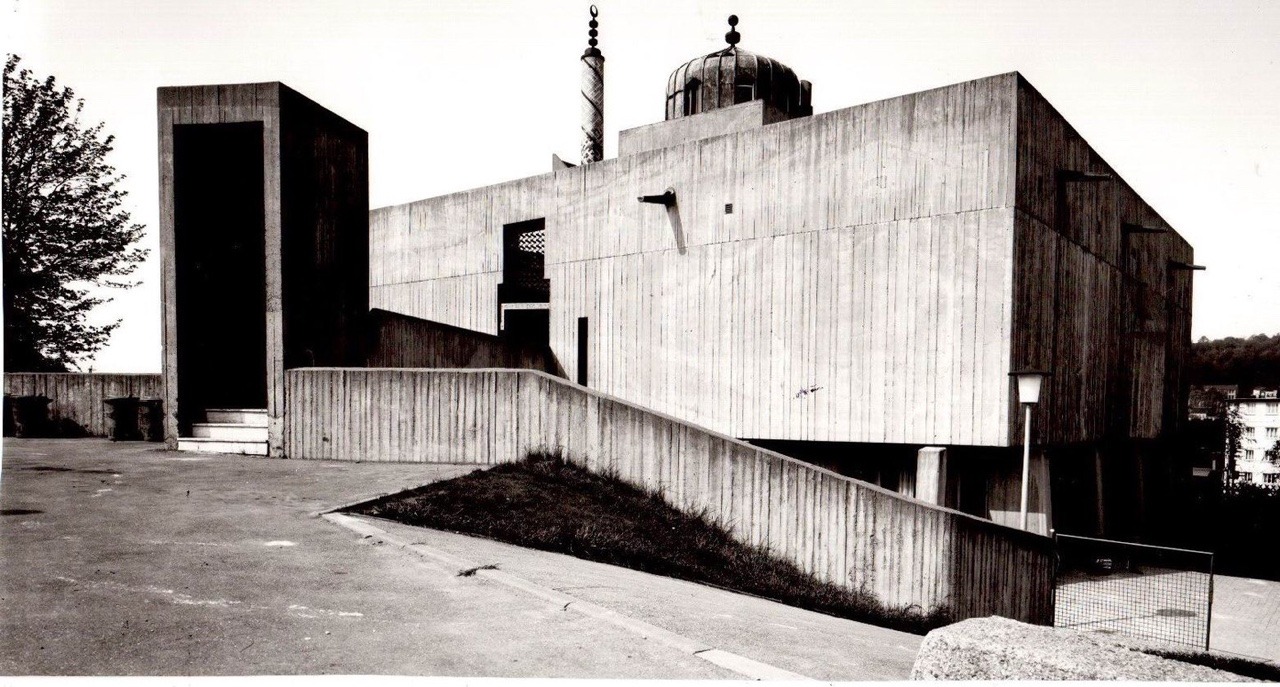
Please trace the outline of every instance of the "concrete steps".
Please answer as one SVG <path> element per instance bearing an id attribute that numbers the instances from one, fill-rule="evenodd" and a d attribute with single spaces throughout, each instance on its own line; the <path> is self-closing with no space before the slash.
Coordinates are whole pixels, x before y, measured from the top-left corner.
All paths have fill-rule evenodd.
<path id="1" fill-rule="evenodd" d="M 209 409 L 205 411 L 206 417 L 206 423 L 220 424 L 224 423 L 237 424 L 245 424 L 264 428 L 268 426 L 268 418 L 266 409 Z"/>
<path id="2" fill-rule="evenodd" d="M 206 422 L 192 424 L 192 436 L 179 438 L 178 451 L 254 455 L 268 455 L 267 432 L 268 419 L 266 409 L 210 409 L 206 411 Z"/>

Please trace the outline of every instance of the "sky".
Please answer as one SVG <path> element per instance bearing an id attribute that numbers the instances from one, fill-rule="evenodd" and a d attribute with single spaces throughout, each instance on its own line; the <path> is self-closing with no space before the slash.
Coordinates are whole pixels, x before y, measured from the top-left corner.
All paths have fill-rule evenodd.
<path id="1" fill-rule="evenodd" d="M 908 0 L 819 2 L 811 0 L 595 1 L 600 13 L 600 46 L 605 56 L 605 156 L 615 156 L 617 131 L 662 120 L 667 75 L 685 60 L 723 47 L 727 15 L 739 14 L 743 48 L 778 59 L 813 83 L 813 106 L 819 113 L 1008 71 L 1019 71 L 1049 100 L 1119 174 L 1195 248 L 1196 262 L 1208 269 L 1195 275 L 1192 338 L 1280 333 L 1280 1 L 1061 0 Z M 156 89 L 161 86 L 282 81 L 369 132 L 371 207 L 396 204 L 549 171 L 551 153 L 575 162 L 579 156 L 579 57 L 585 45 L 589 2 L 513 0 L 6 0 L 4 47 L 38 76 L 52 75 L 86 101 L 84 118 L 117 136 L 110 162 L 125 175 L 126 209 L 148 229 L 142 244 L 153 252 L 138 272 L 139 287 L 107 294 L 115 300 L 94 312 L 94 322 L 124 321 L 91 365 L 96 371 L 159 372 L 161 347 L 158 230 Z"/>

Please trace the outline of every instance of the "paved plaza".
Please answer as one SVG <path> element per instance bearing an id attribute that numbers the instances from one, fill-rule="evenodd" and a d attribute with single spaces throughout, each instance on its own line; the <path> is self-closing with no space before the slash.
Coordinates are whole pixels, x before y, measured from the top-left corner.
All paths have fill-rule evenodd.
<path id="1" fill-rule="evenodd" d="M 369 674 L 514 677 L 744 679 L 754 674 L 803 676 L 831 680 L 906 679 L 921 637 L 843 620 L 709 587 L 473 538 L 374 521 L 389 537 L 366 537 L 316 516 L 342 504 L 469 472 L 474 466 L 296 461 L 165 452 L 147 444 L 84 440 L 5 440 L 0 488 L 0 675 L 114 675 Z M 458 558 L 494 566 L 518 582 L 516 587 L 481 574 L 460 578 L 458 568 L 393 545 L 396 531 L 410 544 L 424 543 Z M 594 615 L 548 598 L 568 594 Z"/>

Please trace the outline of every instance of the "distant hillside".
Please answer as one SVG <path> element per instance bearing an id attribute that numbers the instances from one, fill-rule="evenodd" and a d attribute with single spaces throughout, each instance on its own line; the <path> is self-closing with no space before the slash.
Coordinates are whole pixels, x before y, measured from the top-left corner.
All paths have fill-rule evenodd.
<path id="1" fill-rule="evenodd" d="M 1280 333 L 1271 336 L 1260 334 L 1245 338 L 1231 337 L 1211 340 L 1203 337 L 1194 344 L 1190 374 L 1190 384 L 1238 384 L 1243 392 L 1250 388 L 1258 387 L 1275 388 L 1280 387 Z"/>

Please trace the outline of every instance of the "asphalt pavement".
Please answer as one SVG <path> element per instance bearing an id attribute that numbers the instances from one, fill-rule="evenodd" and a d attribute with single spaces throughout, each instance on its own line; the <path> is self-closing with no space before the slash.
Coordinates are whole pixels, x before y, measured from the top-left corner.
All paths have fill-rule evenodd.
<path id="1" fill-rule="evenodd" d="M 168 452 L 149 444 L 84 440 L 5 440 L 0 478 L 0 675 L 280 675 L 311 674 L 500 677 L 730 679 L 765 676 L 835 680 L 906 679 L 920 637 L 817 614 L 718 589 L 480 539 L 366 519 L 326 520 L 318 514 L 339 505 L 470 472 L 475 466 L 298 461 Z M 497 566 L 461 577 L 459 565 Z"/>

